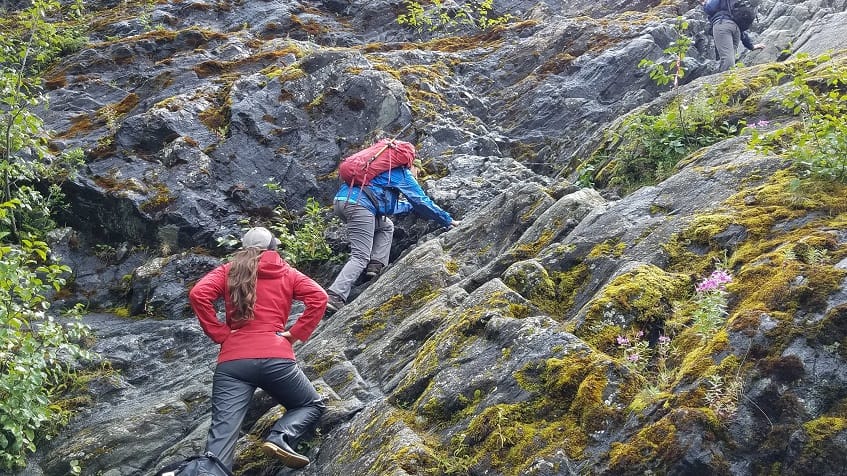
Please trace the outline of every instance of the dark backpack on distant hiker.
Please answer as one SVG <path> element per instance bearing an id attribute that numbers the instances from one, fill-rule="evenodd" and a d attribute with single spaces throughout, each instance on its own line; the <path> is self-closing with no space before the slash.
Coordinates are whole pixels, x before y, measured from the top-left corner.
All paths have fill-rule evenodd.
<path id="1" fill-rule="evenodd" d="M 728 0 L 729 11 L 732 18 L 741 31 L 747 31 L 756 19 L 757 13 L 756 13 L 758 1 L 756 0 Z"/>
<path id="2" fill-rule="evenodd" d="M 382 139 L 373 145 L 343 159 L 338 170 L 340 179 L 352 187 L 368 185 L 375 176 L 388 170 L 399 167 L 412 167 L 415 157 L 415 148 L 411 143 L 392 139 Z"/>
<path id="3" fill-rule="evenodd" d="M 214 454 L 208 452 L 204 455 L 200 456 L 193 456 L 179 462 L 168 465 L 156 473 L 156 476 L 234 476 Z"/>

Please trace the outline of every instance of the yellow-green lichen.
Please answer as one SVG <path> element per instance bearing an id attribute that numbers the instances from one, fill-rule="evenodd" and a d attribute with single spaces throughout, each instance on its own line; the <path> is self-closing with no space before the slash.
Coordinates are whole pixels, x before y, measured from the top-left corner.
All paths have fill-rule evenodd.
<path id="1" fill-rule="evenodd" d="M 707 369 L 711 368 L 716 364 L 715 359 L 715 355 L 727 348 L 729 344 L 728 332 L 724 329 L 719 331 L 710 339 L 704 343 L 698 336 L 691 334 L 677 338 L 679 347 L 687 350 L 679 366 L 678 377 L 681 381 L 691 381 L 701 377 L 705 374 Z"/>
<path id="2" fill-rule="evenodd" d="M 555 319 L 560 320 L 572 314 L 574 302 L 577 294 L 589 282 L 589 266 L 585 263 L 579 263 L 562 272 L 556 272 L 549 274 L 542 267 L 537 270 L 530 267 L 519 270 L 504 277 L 504 284 L 520 293 L 534 305 Z"/>
<path id="3" fill-rule="evenodd" d="M 118 317 L 124 318 L 128 318 L 131 314 L 129 308 L 125 307 L 117 307 L 111 309 L 111 312 Z"/>
<path id="4" fill-rule="evenodd" d="M 613 442 L 609 454 L 609 470 L 614 473 L 641 474 L 647 472 L 663 474 L 671 467 L 677 467 L 679 461 L 684 455 L 689 445 L 689 434 L 693 433 L 708 439 L 714 439 L 721 430 L 707 410 L 692 408 L 675 408 L 656 422 L 646 425 L 627 441 Z M 710 464 L 719 475 L 728 471 L 727 463 L 716 456 Z"/>
<path id="5" fill-rule="evenodd" d="M 597 245 L 591 250 L 587 256 L 590 259 L 595 259 L 603 257 L 620 257 L 626 249 L 626 244 L 617 240 L 607 240 Z"/>
<path id="6" fill-rule="evenodd" d="M 605 403 L 604 395 L 611 393 L 606 374 L 608 364 L 586 353 L 574 353 L 542 362 L 530 363 L 514 375 L 518 382 L 532 397 L 521 403 L 488 406 L 472 418 L 465 433 L 472 449 L 471 456 L 476 460 L 484 457 L 496 471 L 506 475 L 524 474 L 532 463 L 564 449 L 569 458 L 576 460 L 582 459 L 589 440 L 589 433 L 608 426 L 609 420 L 619 417 L 618 412 Z"/>
<path id="7" fill-rule="evenodd" d="M 307 364 L 314 374 L 320 377 L 336 364 L 339 362 L 339 356 L 332 354 L 321 354 L 309 360 Z"/>
<path id="8" fill-rule="evenodd" d="M 389 321 L 400 319 L 414 311 L 427 302 L 435 298 L 437 294 L 429 284 L 425 284 L 408 293 L 394 295 L 377 307 L 369 309 L 363 313 L 362 318 L 353 322 L 352 329 L 354 337 L 361 342 L 371 337 L 374 333 L 384 329 Z"/>
<path id="9" fill-rule="evenodd" d="M 175 198 L 165 184 L 161 183 L 157 183 L 152 186 L 152 197 L 141 203 L 140 208 L 147 213 L 154 213 L 162 210 L 175 200 Z"/>
<path id="10" fill-rule="evenodd" d="M 445 264 L 445 268 L 449 274 L 456 274 L 459 270 L 459 264 L 457 261 L 453 260 L 448 260 Z"/>
<path id="11" fill-rule="evenodd" d="M 290 81 L 296 80 L 305 77 L 306 75 L 305 71 L 297 64 L 287 65 L 283 67 L 275 66 L 269 67 L 262 71 L 268 79 L 277 79 L 280 84 Z"/>
<path id="12" fill-rule="evenodd" d="M 536 217 L 536 213 L 541 206 L 545 201 L 545 197 L 540 197 L 533 204 L 532 203 L 520 217 L 521 222 L 526 223 L 534 221 Z M 553 234 L 553 230 L 549 229 L 545 229 L 537 241 L 538 242 L 546 241 L 544 245 L 548 244 Z M 560 228 L 562 224 L 553 223 L 552 228 Z"/>
<path id="13" fill-rule="evenodd" d="M 847 430 L 847 419 L 840 417 L 824 416 L 807 422 L 802 425 L 808 437 L 808 439 L 804 447 L 804 452 L 808 455 L 812 455 L 821 456 L 821 452 L 824 448 L 823 443 L 828 440 L 832 440 L 835 436 Z"/>
<path id="14" fill-rule="evenodd" d="M 513 317 L 517 319 L 523 319 L 529 316 L 531 312 L 531 308 L 525 304 L 515 303 L 511 303 L 509 306 L 509 314 Z"/>

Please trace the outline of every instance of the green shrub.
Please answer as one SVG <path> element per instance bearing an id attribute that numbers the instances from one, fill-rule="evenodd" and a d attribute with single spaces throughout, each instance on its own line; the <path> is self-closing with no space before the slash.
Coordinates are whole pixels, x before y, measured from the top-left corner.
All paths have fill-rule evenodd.
<path id="1" fill-rule="evenodd" d="M 91 332 L 78 321 L 78 315 L 63 325 L 48 313 L 49 303 L 46 298 L 51 289 L 58 290 L 64 283 L 63 275 L 71 270 L 67 267 L 51 263 L 46 260 L 49 250 L 45 242 L 22 239 L 20 246 L 0 245 L 0 434 L 0 468 L 11 469 L 25 464 L 25 454 L 35 451 L 37 439 L 68 420 L 66 411 L 53 403 L 77 358 L 87 359 L 91 357 L 79 344 Z"/>
<path id="2" fill-rule="evenodd" d="M 639 68 L 646 69 L 650 77 L 658 86 L 662 86 L 672 82 L 675 89 L 679 88 L 679 80 L 684 77 L 685 71 L 683 67 L 683 63 L 688 50 L 693 43 L 692 38 L 684 34 L 688 27 L 688 22 L 679 17 L 675 26 L 676 38 L 670 45 L 662 51 L 666 56 L 658 61 L 654 61 L 647 59 L 642 59 L 639 63 Z"/>
<path id="3" fill-rule="evenodd" d="M 752 128 L 751 146 L 763 152 L 780 154 L 793 160 L 797 168 L 808 177 L 823 180 L 847 182 L 847 124 L 844 119 L 847 115 L 847 65 L 830 65 L 809 73 L 813 68 L 822 63 L 830 60 L 830 56 L 824 55 L 814 59 L 803 57 L 789 64 L 791 78 L 790 87 L 784 96 L 783 105 L 791 110 L 799 119 L 799 123 L 792 123 L 768 133 L 762 133 Z"/>
<path id="4" fill-rule="evenodd" d="M 333 252 L 326 240 L 325 233 L 330 221 L 325 218 L 324 212 L 319 202 L 312 197 L 308 197 L 303 216 L 295 219 L 287 219 L 280 209 L 277 214 L 278 221 L 270 226 L 277 234 L 281 242 L 282 253 L 287 261 L 294 266 L 299 266 L 309 263 L 326 261 L 333 258 Z"/>
<path id="5" fill-rule="evenodd" d="M 506 14 L 499 16 L 493 15 L 493 6 L 494 0 L 482 0 L 478 2 L 459 2 L 446 4 L 441 0 L 433 0 L 428 7 L 415 0 L 404 0 L 406 13 L 400 14 L 397 19 L 398 24 L 409 26 L 419 32 L 448 31 L 464 26 L 470 26 L 484 31 L 497 25 L 508 23 L 512 19 L 512 15 Z"/>
<path id="6" fill-rule="evenodd" d="M 714 102 L 704 93 L 683 104 L 684 97 L 677 97 L 659 115 L 638 114 L 625 119 L 619 129 L 620 133 L 607 166 L 595 175 L 595 181 L 602 185 L 617 186 L 627 193 L 642 186 L 654 184 L 672 175 L 678 162 L 696 150 L 737 134 L 744 125 L 743 121 L 732 123 L 725 120 L 721 121 Z"/>
<path id="7" fill-rule="evenodd" d="M 639 68 L 645 69 L 658 86 L 672 84 L 674 97 L 659 114 L 642 113 L 627 117 L 607 138 L 605 144 L 577 169 L 578 184 L 582 186 L 614 186 L 626 193 L 645 185 L 652 185 L 672 175 L 677 164 L 692 152 L 737 134 L 744 125 L 743 121 L 731 120 L 726 115 L 729 99 L 720 96 L 725 88 L 705 88 L 703 92 L 689 99 L 679 94 L 680 80 L 685 76 L 684 61 L 693 40 L 685 34 L 689 24 L 679 16 L 675 25 L 676 39 L 663 51 L 664 56 L 655 61 L 644 58 L 639 64 Z M 731 74 L 724 81 L 734 81 L 737 77 Z"/>
<path id="8" fill-rule="evenodd" d="M 81 345 L 90 331 L 80 323 L 78 312 L 61 324 L 50 312 L 49 293 L 61 289 L 70 270 L 51 261 L 49 247 L 43 240 L 44 234 L 55 226 L 50 213 L 63 202 L 60 189 L 56 183 L 72 175 L 82 159 L 80 151 L 72 151 L 57 158 L 50 155 L 46 147 L 48 134 L 34 109 L 43 103 L 41 71 L 60 54 L 80 46 L 80 34 L 66 32 L 48 21 L 61 11 L 59 3 L 51 0 L 33 0 L 30 6 L 4 19 L 14 26 L 0 35 L 0 138 L 0 469 L 15 469 L 25 464 L 26 455 L 34 451 L 40 438 L 48 436 L 68 420 L 68 411 L 55 403 L 71 377 L 78 360 L 91 358 Z M 79 14 L 80 2 L 70 7 Z"/>
<path id="9" fill-rule="evenodd" d="M 48 132 L 44 128 L 42 119 L 34 113 L 36 107 L 44 104 L 41 73 L 62 51 L 78 47 L 80 35 L 72 28 L 61 28 L 47 20 L 61 12 L 59 3 L 53 0 L 34 0 L 31 6 L 14 15 L 13 28 L 0 35 L 0 102 L 3 106 L 0 110 L 0 202 L 15 203 L 15 207 L 7 210 L 7 231 L 14 238 L 28 219 L 32 229 L 43 230 L 48 224 L 43 221 L 49 216 L 50 208 L 61 196 L 57 187 L 51 188 L 46 197 L 33 185 L 46 179 L 65 179 L 69 174 L 66 165 L 81 163 L 78 153 L 68 154 L 60 158 L 52 158 L 47 149 Z M 71 17 L 81 8 L 79 2 L 72 7 Z"/>

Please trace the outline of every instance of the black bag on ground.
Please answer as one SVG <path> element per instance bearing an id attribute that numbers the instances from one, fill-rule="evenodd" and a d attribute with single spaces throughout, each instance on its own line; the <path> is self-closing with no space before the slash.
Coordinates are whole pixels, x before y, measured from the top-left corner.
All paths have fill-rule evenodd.
<path id="1" fill-rule="evenodd" d="M 168 465 L 157 472 L 155 476 L 233 476 L 233 473 L 224 466 L 224 464 L 213 454 L 209 452 L 201 456 L 193 456 L 179 462 Z"/>

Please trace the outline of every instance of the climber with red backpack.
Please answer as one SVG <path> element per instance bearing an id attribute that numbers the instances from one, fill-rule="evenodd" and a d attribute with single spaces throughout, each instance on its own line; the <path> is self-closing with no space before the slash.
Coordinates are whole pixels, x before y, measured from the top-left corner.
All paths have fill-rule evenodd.
<path id="1" fill-rule="evenodd" d="M 460 223 L 433 202 L 425 193 L 417 181 L 418 170 L 421 166 L 413 145 L 396 139 L 405 129 L 394 138 L 381 140 L 371 146 L 344 159 L 339 167 L 339 177 L 342 183 L 334 198 L 333 210 L 347 225 L 351 252 L 348 260 L 328 290 L 327 310 L 334 312 L 343 307 L 353 286 L 363 271 L 368 279 L 377 276 L 388 261 L 395 226 L 388 216 L 413 212 L 425 218 L 433 220 L 445 227 L 455 227 Z M 406 198 L 400 201 L 401 194 Z"/>

